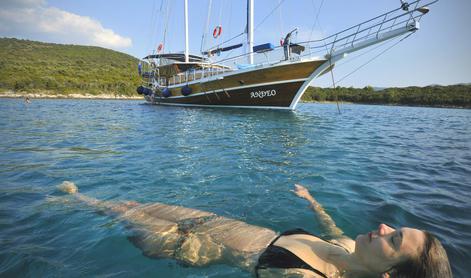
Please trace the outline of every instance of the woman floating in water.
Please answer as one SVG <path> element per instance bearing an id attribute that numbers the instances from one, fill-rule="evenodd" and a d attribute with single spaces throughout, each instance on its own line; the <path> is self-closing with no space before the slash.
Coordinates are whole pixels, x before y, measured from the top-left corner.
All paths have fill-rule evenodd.
<path id="1" fill-rule="evenodd" d="M 452 277 L 450 267 L 446 253 L 439 241 L 428 232 L 410 228 L 394 229 L 384 224 L 380 224 L 377 230 L 357 236 L 355 240 L 346 237 L 322 207 L 303 186 L 297 185 L 293 191 L 296 195 L 307 200 L 320 221 L 321 225 L 333 240 L 326 241 L 301 229 L 292 230 L 279 234 L 269 229 L 252 225 L 204 211 L 159 203 L 141 204 L 134 202 L 114 202 L 102 201 L 80 194 L 76 186 L 70 182 L 65 182 L 60 185 L 60 189 L 102 212 L 114 215 L 123 220 L 135 233 L 131 240 L 146 256 L 158 258 L 172 258 L 198 267 L 212 263 L 224 263 L 234 265 L 249 271 L 258 277 L 384 277 L 432 277 L 441 278 Z"/>

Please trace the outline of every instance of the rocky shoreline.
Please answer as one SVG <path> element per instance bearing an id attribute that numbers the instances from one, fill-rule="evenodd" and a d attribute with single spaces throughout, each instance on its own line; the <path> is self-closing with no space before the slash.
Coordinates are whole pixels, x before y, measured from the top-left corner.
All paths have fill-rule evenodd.
<path id="1" fill-rule="evenodd" d="M 141 100 L 144 98 L 141 96 L 129 96 L 125 95 L 105 94 L 91 95 L 93 94 L 81 94 L 77 93 L 65 94 L 59 94 L 55 93 L 53 94 L 45 92 L 23 92 L 5 91 L 0 93 L 0 98 L 23 98 L 27 97 L 31 99 L 108 99 L 131 100 Z"/>

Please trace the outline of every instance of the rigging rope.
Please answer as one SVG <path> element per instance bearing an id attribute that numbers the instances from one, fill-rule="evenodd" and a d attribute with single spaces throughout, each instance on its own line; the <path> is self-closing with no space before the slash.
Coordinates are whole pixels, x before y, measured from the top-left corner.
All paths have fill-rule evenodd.
<path id="1" fill-rule="evenodd" d="M 171 2 L 169 1 L 167 1 L 166 12 L 166 18 L 164 28 L 163 44 L 165 45 L 166 43 L 166 38 L 168 27 L 169 18 L 171 13 L 171 7 L 169 3 Z M 163 52 L 164 54 L 165 50 L 165 48 Z"/>
<path id="2" fill-rule="evenodd" d="M 149 31 L 147 43 L 146 48 L 146 52 L 149 53 L 149 51 L 153 49 L 154 41 L 153 41 L 155 29 L 154 28 L 150 28 Z M 153 2 L 151 13 L 150 21 L 150 25 L 148 26 L 156 26 L 156 24 L 154 24 L 155 16 L 155 2 Z"/>
<path id="3" fill-rule="evenodd" d="M 227 29 L 227 33 L 229 37 L 232 36 L 232 8 L 233 1 L 230 1 L 229 12 L 230 10 L 229 17 L 229 21 Z"/>
<path id="4" fill-rule="evenodd" d="M 208 5 L 208 9 L 206 25 L 203 30 L 202 40 L 201 43 L 200 52 L 203 52 L 203 48 L 204 49 L 206 44 L 205 43 L 206 34 L 209 30 L 208 31 L 210 20 L 211 10 L 212 4 L 212 0 L 209 0 Z"/>
<path id="5" fill-rule="evenodd" d="M 206 48 L 206 44 L 202 44 L 201 53 L 206 52 L 202 49 L 206 49 L 205 48 L 208 50 L 219 48 L 223 45 L 233 40 L 242 36 L 246 33 L 246 30 L 244 30 L 244 31 L 234 36 L 233 36 L 226 40 L 220 43 L 215 44 L 208 48 L 207 48 Z M 231 36 L 232 31 L 231 33 L 232 9 L 232 1 L 230 1 L 230 11 L 231 11 L 229 19 L 228 35 Z M 208 26 L 209 26 L 210 18 L 209 20 L 210 15 L 208 12 L 207 26 Z M 211 30 L 207 29 L 210 27 L 206 27 L 206 32 L 208 32 Z M 225 6 L 223 5 L 221 5 L 221 8 Z M 221 24 L 218 25 L 221 26 Z M 207 35 L 202 35 L 205 36 Z"/>
<path id="6" fill-rule="evenodd" d="M 286 0 L 279 0 L 278 4 L 273 8 L 269 14 L 262 19 L 260 23 L 255 26 L 254 31 L 268 19 Z M 247 33 L 248 32 L 247 27 L 242 33 L 238 34 L 227 40 L 214 46 L 209 48 L 210 49 L 216 48 L 241 36 Z"/>
<path id="7" fill-rule="evenodd" d="M 228 42 L 233 40 L 234 39 L 239 37 L 245 34 L 245 31 L 241 33 L 237 35 L 236 35 L 233 37 L 221 43 L 215 45 L 209 48 L 209 49 L 213 49 L 218 48 L 222 45 L 223 45 Z"/>
<path id="8" fill-rule="evenodd" d="M 279 13 L 280 33 L 282 36 L 284 33 L 283 22 L 282 11 L 283 10 L 279 9 Z M 281 0 L 278 0 L 278 5 L 282 5 L 280 4 Z M 283 39 L 282 37 L 281 39 Z"/>
<path id="9" fill-rule="evenodd" d="M 324 3 L 324 0 L 322 0 L 317 11 L 315 20 L 314 21 L 309 37 L 309 41 L 311 41 L 312 35 L 315 27 L 318 22 L 319 15 Z M 314 4 L 314 0 L 313 1 L 313 6 Z"/>
<path id="10" fill-rule="evenodd" d="M 164 12 L 164 1 L 166 0 L 162 0 L 160 6 L 158 14 L 157 13 L 158 18 L 156 21 L 156 26 L 158 26 L 158 28 L 155 28 L 154 31 L 153 38 L 154 38 L 159 41 L 159 45 L 163 45 L 162 42 L 162 38 L 157 36 L 159 35 L 157 34 L 162 34 L 162 32 L 161 31 L 164 20 L 163 16 Z M 155 40 L 154 42 L 154 46 L 156 44 Z M 157 51 L 158 52 L 159 52 L 158 48 Z"/>
<path id="11" fill-rule="evenodd" d="M 385 45 L 392 42 L 393 41 L 385 41 L 383 42 L 382 42 L 378 45 L 372 48 L 367 51 L 365 51 L 362 53 L 349 58 L 349 59 L 343 62 L 337 64 L 337 68 L 346 64 L 348 64 L 363 56 L 372 52 L 379 48 L 380 48 Z"/>
<path id="12" fill-rule="evenodd" d="M 219 16 L 218 21 L 218 25 L 221 26 L 222 24 L 222 9 L 225 5 L 224 4 L 224 0 L 222 0 L 220 3 Z"/>
<path id="13" fill-rule="evenodd" d="M 341 113 L 339 105 L 338 94 L 336 87 L 336 85 L 333 72 L 333 66 L 331 62 L 331 57 L 330 55 L 329 62 L 329 66 L 332 80 L 333 88 L 335 93 L 337 108 L 340 115 Z"/>
<path id="14" fill-rule="evenodd" d="M 412 32 L 381 52 L 369 60 L 365 63 L 358 67 L 348 74 L 344 76 L 339 80 L 336 83 L 334 77 L 333 68 L 331 68 L 331 76 L 333 87 L 335 94 L 337 107 L 339 114 L 341 113 L 339 103 L 337 88 L 336 84 L 339 84 L 341 82 L 351 75 L 359 70 L 386 52 L 406 39 L 410 36 L 416 32 Z M 356 58 L 360 57 L 377 49 L 385 44 L 385 42 L 378 46 L 362 54 L 354 58 Z M 329 67 L 332 67 L 331 58 L 329 60 Z M 344 65 L 345 63 L 341 64 Z"/>
<path id="15" fill-rule="evenodd" d="M 322 0 L 317 11 L 316 17 L 312 27 L 308 42 L 308 49 L 311 50 L 311 48 L 310 46 L 312 34 L 315 26 L 317 24 L 321 30 L 322 32 L 322 28 L 319 21 L 319 17 L 322 6 L 323 8 L 324 0 Z M 324 45 L 326 52 L 330 52 L 329 51 L 327 47 L 327 43 L 324 38 L 322 40 L 324 43 Z M 314 2 L 314 0 L 312 1 L 314 7 L 315 7 Z"/>
<path id="16" fill-rule="evenodd" d="M 282 4 L 285 0 L 281 0 L 269 14 L 263 18 L 261 22 L 259 24 L 258 23 L 254 29 L 254 31 L 267 20 L 269 16 L 270 17 Z"/>
<path id="17" fill-rule="evenodd" d="M 348 74 L 344 76 L 338 81 L 337 80 L 337 84 L 341 82 L 348 77 L 368 64 L 383 54 L 388 51 L 395 46 L 406 39 L 410 36 L 416 32 L 412 32 L 395 43 L 381 52 L 365 63 L 358 67 Z"/>

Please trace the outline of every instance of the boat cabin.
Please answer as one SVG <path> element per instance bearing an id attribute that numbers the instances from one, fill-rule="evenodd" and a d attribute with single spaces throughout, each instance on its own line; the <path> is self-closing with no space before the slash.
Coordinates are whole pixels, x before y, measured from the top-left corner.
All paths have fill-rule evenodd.
<path id="1" fill-rule="evenodd" d="M 228 72 L 233 70 L 230 67 L 212 63 L 204 57 L 195 55 L 189 55 L 189 61 L 185 63 L 185 55 L 182 53 L 171 53 L 167 54 L 155 54 L 144 57 L 139 67 L 141 76 L 144 80 L 149 79 L 149 84 L 154 77 L 160 86 L 165 87 L 188 82 L 195 80 Z"/>

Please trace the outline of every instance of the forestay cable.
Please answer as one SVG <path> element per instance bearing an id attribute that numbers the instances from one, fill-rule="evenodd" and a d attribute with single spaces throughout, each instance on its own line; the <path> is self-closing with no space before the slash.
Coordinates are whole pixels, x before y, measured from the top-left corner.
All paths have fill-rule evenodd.
<path id="1" fill-rule="evenodd" d="M 324 2 L 324 0 L 322 0 L 318 8 L 314 22 L 311 28 L 311 33 L 310 31 L 309 40 L 307 41 L 311 41 L 312 36 L 315 26 L 318 25 L 320 26 L 318 19 L 320 14 L 320 12 L 323 6 Z M 315 8 L 314 1 L 314 0 L 313 1 L 313 5 Z"/>
<path id="2" fill-rule="evenodd" d="M 256 28 L 255 26 L 254 31 L 257 30 L 258 27 L 263 24 L 266 20 L 267 19 L 280 7 L 285 0 L 281 0 L 268 15 L 264 17 L 260 23 L 256 25 Z"/>
<path id="3" fill-rule="evenodd" d="M 340 115 L 341 114 L 340 107 L 339 108 L 338 94 L 336 89 L 336 85 L 333 72 L 333 64 L 331 63 L 332 57 L 330 54 L 329 61 L 329 65 L 332 81 L 334 92 L 335 92 L 337 108 Z"/>
<path id="4" fill-rule="evenodd" d="M 369 60 L 365 63 L 358 67 L 348 74 L 344 76 L 338 81 L 337 80 L 337 84 L 341 82 L 348 77 L 362 68 L 380 56 L 398 44 L 406 39 L 410 36 L 416 32 L 412 32 L 414 33 L 411 33 L 401 39 L 394 44 L 384 50 Z"/>
<path id="5" fill-rule="evenodd" d="M 202 52 L 206 45 L 205 43 L 206 35 L 209 31 L 209 27 L 210 19 L 211 14 L 212 0 L 209 0 L 208 5 L 207 19 L 206 24 L 203 30 L 202 40 L 201 43 L 200 52 Z"/>

